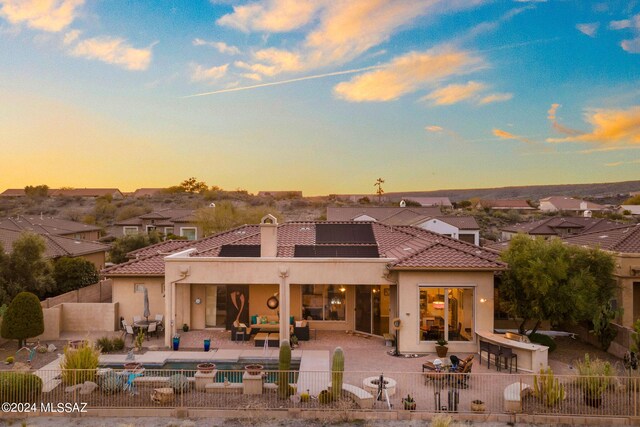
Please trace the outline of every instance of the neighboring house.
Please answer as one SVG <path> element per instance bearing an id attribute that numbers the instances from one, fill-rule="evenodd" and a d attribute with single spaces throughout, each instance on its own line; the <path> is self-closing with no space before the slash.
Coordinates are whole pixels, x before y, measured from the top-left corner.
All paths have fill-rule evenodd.
<path id="1" fill-rule="evenodd" d="M 501 228 L 501 240 L 508 241 L 515 235 L 520 233 L 547 238 L 552 237 L 562 237 L 606 229 L 620 225 L 620 223 L 600 218 L 580 217 L 551 217 L 546 219 L 525 223 L 519 223 Z"/>
<path id="2" fill-rule="evenodd" d="M 398 340 L 400 352 L 434 353 L 437 337 L 447 338 L 451 352 L 476 352 L 478 343 L 476 332 L 493 332 L 493 316 L 494 275 L 507 267 L 495 254 L 473 245 L 446 237 L 417 227 L 388 225 L 374 222 L 291 222 L 280 224 L 269 214 L 257 225 L 247 225 L 179 246 L 164 242 L 137 252 L 137 259 L 103 270 L 104 275 L 113 280 L 113 302 L 119 304 L 119 314 L 128 319 L 142 312 L 144 288 L 148 289 L 151 313 L 163 313 L 166 317 L 165 345 L 170 345 L 171 338 L 184 323 L 197 330 L 217 327 L 230 329 L 234 319 L 250 325 L 251 318 L 277 312 L 267 308 L 266 301 L 275 295 L 279 298 L 279 319 L 308 319 L 311 328 L 325 330 L 354 330 L 365 334 L 382 335 L 391 331 L 393 320 L 397 318 L 402 322 Z M 281 340 L 290 337 L 288 321 L 278 325 Z"/>
<path id="3" fill-rule="evenodd" d="M 418 227 L 477 245 L 479 244 L 480 227 L 473 216 L 441 216 L 439 207 L 327 207 L 327 221 L 375 221 L 390 225 L 406 225 Z"/>
<path id="4" fill-rule="evenodd" d="M 94 225 L 90 225 L 74 221 L 58 219 L 52 217 L 23 215 L 23 216 L 4 218 L 0 218 L 0 228 L 18 231 L 30 231 L 39 234 L 49 234 L 84 240 L 97 241 L 100 237 L 101 228 Z"/>
<path id="5" fill-rule="evenodd" d="M 113 188 L 80 188 L 76 189 L 48 189 L 48 195 L 52 197 L 79 197 L 84 198 L 111 197 L 115 200 L 119 200 L 124 198 L 123 194 L 119 189 Z M 7 197 L 23 197 L 26 195 L 24 189 L 7 189 L 0 196 Z"/>
<path id="6" fill-rule="evenodd" d="M 608 209 L 605 206 L 591 202 L 569 197 L 558 196 L 554 196 L 541 199 L 539 209 L 543 212 L 561 212 L 573 213 L 577 215 L 588 215 L 592 212 L 601 211 Z"/>
<path id="7" fill-rule="evenodd" d="M 419 203 L 422 206 L 427 207 L 432 206 L 436 206 L 448 208 L 452 208 L 453 206 L 448 197 L 414 197 L 410 196 L 405 199 Z"/>
<path id="8" fill-rule="evenodd" d="M 83 258 L 93 263 L 98 271 L 105 267 L 106 253 L 110 250 L 110 246 L 105 244 L 79 239 L 44 233 L 37 233 L 42 237 L 45 243 L 45 249 L 44 256 L 50 259 L 54 259 L 65 256 L 76 258 Z M 0 241 L 5 252 L 10 254 L 14 242 L 19 239 L 23 232 L 28 231 L 34 232 L 36 230 L 21 230 L 9 229 L 3 228 L 0 224 Z"/>
<path id="9" fill-rule="evenodd" d="M 148 233 L 151 231 L 157 231 L 165 235 L 172 234 L 184 237 L 188 240 L 196 240 L 202 236 L 202 228 L 196 224 L 194 213 L 195 211 L 191 209 L 166 209 L 153 212 L 139 216 L 115 222 L 111 229 L 111 234 L 117 237 L 134 234 L 143 233 Z"/>
<path id="10" fill-rule="evenodd" d="M 640 216 L 640 205 L 620 205 L 618 209 L 618 213 L 623 214 L 627 211 L 633 216 L 636 217 Z"/>
<path id="11" fill-rule="evenodd" d="M 615 269 L 614 276 L 618 285 L 617 298 L 618 305 L 623 308 L 622 326 L 633 328 L 633 323 L 640 318 L 640 224 L 636 225 L 627 225 L 565 238 L 564 241 L 569 244 L 597 248 L 610 252 L 615 256 Z"/>
<path id="12" fill-rule="evenodd" d="M 521 212 L 533 211 L 537 209 L 531 206 L 530 206 L 526 200 L 514 199 L 500 199 L 496 200 L 482 200 L 477 203 L 475 207 L 477 209 L 489 209 L 494 210 L 507 211 L 512 210 Z"/>
<path id="13" fill-rule="evenodd" d="M 162 188 L 139 188 L 141 189 L 136 189 L 131 195 L 130 197 L 137 198 L 148 198 L 153 197 L 158 195 L 164 190 L 166 189 Z"/>

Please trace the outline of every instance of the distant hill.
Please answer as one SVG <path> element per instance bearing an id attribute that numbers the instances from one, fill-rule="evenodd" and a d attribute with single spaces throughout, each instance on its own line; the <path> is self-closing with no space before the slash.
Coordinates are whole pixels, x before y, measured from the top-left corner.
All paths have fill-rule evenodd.
<path id="1" fill-rule="evenodd" d="M 620 182 L 607 183 L 549 185 L 518 186 L 491 188 L 461 189 L 408 192 L 393 192 L 385 193 L 387 200 L 394 201 L 413 196 L 418 197 L 448 197 L 452 201 L 467 200 L 474 197 L 485 199 L 523 199 L 538 200 L 545 197 L 554 196 L 572 196 L 596 198 L 614 198 L 619 195 L 626 196 L 631 192 L 640 191 L 640 180 Z"/>

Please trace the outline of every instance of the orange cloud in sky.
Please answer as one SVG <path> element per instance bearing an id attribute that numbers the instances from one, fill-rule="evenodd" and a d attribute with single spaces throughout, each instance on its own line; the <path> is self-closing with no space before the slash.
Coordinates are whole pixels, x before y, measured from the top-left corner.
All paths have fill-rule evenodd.
<path id="1" fill-rule="evenodd" d="M 534 142 L 528 139 L 518 135 L 513 134 L 509 132 L 499 129 L 496 128 L 492 130 L 492 133 L 500 139 L 517 140 L 524 142 L 528 144 L 534 144 Z"/>
<path id="2" fill-rule="evenodd" d="M 437 105 L 449 105 L 471 98 L 478 92 L 484 90 L 486 86 L 484 84 L 477 82 L 471 81 L 466 84 L 452 84 L 435 90 L 423 98 L 424 99 L 432 100 Z"/>
<path id="3" fill-rule="evenodd" d="M 561 107 L 561 104 L 555 103 L 551 105 L 551 106 L 547 113 L 548 113 L 548 118 L 552 123 L 553 128 L 560 133 L 568 135 L 580 135 L 584 133 L 581 131 L 569 128 L 559 123 L 558 123 L 556 115 L 558 108 Z"/>
<path id="4" fill-rule="evenodd" d="M 96 59 L 108 63 L 117 65 L 130 70 L 138 71 L 147 69 L 150 63 L 152 54 L 151 47 L 143 49 L 134 48 L 127 43 L 125 39 L 108 37 L 97 37 L 80 41 L 71 51 L 71 55 L 92 59 Z"/>
<path id="5" fill-rule="evenodd" d="M 84 4 L 84 0 L 0 0 L 0 16 L 4 17 L 13 24 L 25 23 L 31 28 L 52 32 L 56 32 L 60 31 L 69 25 L 76 17 L 77 9 Z"/>
<path id="6" fill-rule="evenodd" d="M 210 68 L 206 68 L 198 64 L 191 64 L 191 80 L 195 82 L 202 81 L 206 82 L 210 82 L 218 80 L 226 75 L 229 64 L 225 64 L 221 66 L 214 66 Z"/>
<path id="7" fill-rule="evenodd" d="M 587 113 L 585 117 L 586 121 L 593 126 L 593 130 L 589 133 L 582 133 L 575 135 L 570 135 L 564 138 L 548 138 L 547 142 L 591 142 L 605 144 L 624 144 L 633 145 L 640 144 L 640 106 L 633 106 L 626 110 L 604 109 L 597 109 Z"/>
<path id="8" fill-rule="evenodd" d="M 354 102 L 377 101 L 377 102 L 394 100 L 401 96 L 427 86 L 445 78 L 474 71 L 482 64 L 482 60 L 468 52 L 448 48 L 440 50 L 431 50 L 424 52 L 412 52 L 396 58 L 382 69 L 368 72 L 357 76 L 346 82 L 340 83 L 334 87 L 334 93 L 339 98 Z"/>
<path id="9" fill-rule="evenodd" d="M 308 23 L 313 17 L 315 12 L 321 7 L 322 3 L 311 0 L 270 0 L 263 4 L 253 3 L 233 7 L 233 13 L 222 16 L 217 22 L 219 25 L 228 26 L 246 32 L 252 31 L 285 32 L 294 30 Z"/>
<path id="10" fill-rule="evenodd" d="M 477 102 L 481 105 L 493 103 L 498 102 L 504 102 L 512 99 L 514 94 L 510 93 L 494 93 L 496 94 L 491 94 L 483 97 Z"/>

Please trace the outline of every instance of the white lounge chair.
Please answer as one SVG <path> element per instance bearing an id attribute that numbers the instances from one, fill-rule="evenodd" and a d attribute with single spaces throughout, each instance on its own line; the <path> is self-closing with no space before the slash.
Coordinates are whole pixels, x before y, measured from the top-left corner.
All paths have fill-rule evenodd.
<path id="1" fill-rule="evenodd" d="M 149 336 L 153 333 L 157 338 L 157 325 L 159 325 L 155 322 L 153 322 L 149 324 L 147 331 L 147 336 Z"/>

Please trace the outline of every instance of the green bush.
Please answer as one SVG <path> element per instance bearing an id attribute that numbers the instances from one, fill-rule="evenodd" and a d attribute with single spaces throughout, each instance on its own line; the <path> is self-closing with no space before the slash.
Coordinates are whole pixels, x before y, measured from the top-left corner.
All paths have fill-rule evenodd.
<path id="1" fill-rule="evenodd" d="M 600 399 L 607 388 L 612 385 L 612 378 L 614 374 L 613 369 L 610 363 L 597 358 L 591 360 L 589 354 L 585 354 L 584 360 L 575 363 L 579 376 L 579 385 L 582 389 L 587 403 L 592 404 L 595 400 Z"/>
<path id="2" fill-rule="evenodd" d="M 100 348 L 102 352 L 107 353 L 113 351 L 114 347 L 113 343 L 111 339 L 111 338 L 105 336 L 100 338 L 96 341 L 96 346 Z"/>
<path id="3" fill-rule="evenodd" d="M 190 384 L 186 376 L 181 374 L 175 374 L 170 376 L 168 382 L 170 387 L 173 388 L 176 393 L 182 393 L 188 390 L 190 386 Z"/>
<path id="4" fill-rule="evenodd" d="M 42 308 L 39 299 L 35 294 L 28 292 L 21 292 L 12 300 L 3 318 L 0 334 L 3 338 L 12 339 L 17 339 L 19 348 L 23 347 L 26 338 L 36 337 L 44 332 L 44 324 Z"/>
<path id="5" fill-rule="evenodd" d="M 33 402 L 37 400 L 42 390 L 42 379 L 32 373 L 14 372 L 4 372 L 0 374 L 0 401 L 5 402 L 13 402 L 17 403 L 24 402 Z"/>
<path id="6" fill-rule="evenodd" d="M 95 382 L 96 370 L 97 370 L 100 350 L 85 340 L 79 348 L 73 348 L 66 346 L 64 350 L 64 357 L 61 363 L 62 375 L 62 380 L 65 385 L 72 385 L 82 383 L 89 381 Z"/>
<path id="7" fill-rule="evenodd" d="M 115 338 L 114 338 L 112 342 L 113 351 L 120 351 L 124 349 L 125 343 L 123 339 L 119 337 Z"/>
<path id="8" fill-rule="evenodd" d="M 549 347 L 549 352 L 553 352 L 557 347 L 555 340 L 551 337 L 543 334 L 534 333 L 529 335 L 529 338 L 531 342 Z"/>

